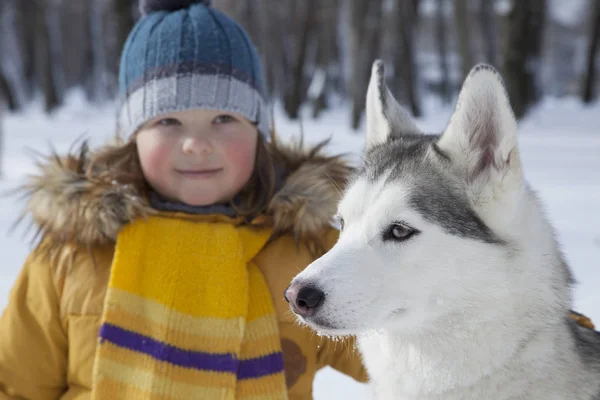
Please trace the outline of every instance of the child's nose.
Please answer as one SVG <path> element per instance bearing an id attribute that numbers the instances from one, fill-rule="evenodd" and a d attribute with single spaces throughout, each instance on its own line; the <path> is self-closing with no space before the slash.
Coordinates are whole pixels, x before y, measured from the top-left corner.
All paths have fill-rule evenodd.
<path id="1" fill-rule="evenodd" d="M 209 140 L 201 137 L 193 136 L 189 136 L 184 139 L 183 146 L 182 150 L 184 154 L 193 155 L 211 154 L 213 150 L 213 147 Z"/>

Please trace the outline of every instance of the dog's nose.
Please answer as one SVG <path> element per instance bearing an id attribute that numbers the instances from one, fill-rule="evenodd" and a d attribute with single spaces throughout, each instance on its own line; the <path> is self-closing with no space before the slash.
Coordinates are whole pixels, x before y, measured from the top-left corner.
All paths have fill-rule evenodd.
<path id="1" fill-rule="evenodd" d="M 314 313 L 315 310 L 324 303 L 325 296 L 324 292 L 314 287 L 310 286 L 291 285 L 291 286 L 287 288 L 284 294 L 285 299 L 289 302 L 292 309 L 295 313 L 301 316 L 308 316 Z"/>
<path id="2" fill-rule="evenodd" d="M 319 307 L 322 303 L 325 297 L 325 293 L 320 290 L 312 287 L 303 287 L 298 293 L 296 303 L 299 307 L 303 308 L 312 309 Z"/>

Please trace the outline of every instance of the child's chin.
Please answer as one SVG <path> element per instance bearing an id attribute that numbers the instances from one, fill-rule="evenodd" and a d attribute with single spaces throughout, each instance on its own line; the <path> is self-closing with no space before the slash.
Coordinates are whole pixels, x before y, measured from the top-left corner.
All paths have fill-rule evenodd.
<path id="1" fill-rule="evenodd" d="M 200 193 L 192 191 L 188 192 L 183 191 L 178 194 L 180 195 L 176 197 L 178 201 L 192 207 L 201 207 L 208 206 L 216 204 L 224 204 L 229 201 L 222 201 L 222 196 L 216 193 Z"/>
<path id="2" fill-rule="evenodd" d="M 196 197 L 184 197 L 178 201 L 192 207 L 204 207 L 209 206 L 220 203 L 221 202 L 217 200 L 219 199 Z"/>

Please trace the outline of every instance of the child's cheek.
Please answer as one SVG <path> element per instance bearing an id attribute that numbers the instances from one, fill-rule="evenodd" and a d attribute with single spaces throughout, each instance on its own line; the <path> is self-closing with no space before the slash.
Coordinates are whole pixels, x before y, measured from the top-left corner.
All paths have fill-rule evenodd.
<path id="1" fill-rule="evenodd" d="M 143 143 L 139 143 L 140 159 L 145 177 L 153 187 L 158 188 L 164 186 L 168 169 L 170 168 L 169 161 L 169 147 L 157 140 L 153 140 Z"/>
<path id="2" fill-rule="evenodd" d="M 236 140 L 229 141 L 226 146 L 226 153 L 229 164 L 235 168 L 240 175 L 245 175 L 249 178 L 254 168 L 256 152 L 256 139 L 251 137 L 249 138 L 239 138 Z"/>

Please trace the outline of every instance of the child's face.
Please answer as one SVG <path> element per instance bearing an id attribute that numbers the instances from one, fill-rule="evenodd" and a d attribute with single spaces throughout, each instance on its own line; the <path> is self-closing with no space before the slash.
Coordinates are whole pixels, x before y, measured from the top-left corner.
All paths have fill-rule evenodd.
<path id="1" fill-rule="evenodd" d="M 176 200 L 192 206 L 202 206 L 230 201 L 248 181 L 254 168 L 258 132 L 255 126 L 241 115 L 235 113 L 206 110 L 186 110 L 162 115 L 150 121 L 139 130 L 136 139 L 141 166 L 146 179 L 153 189 L 169 199 Z"/>

